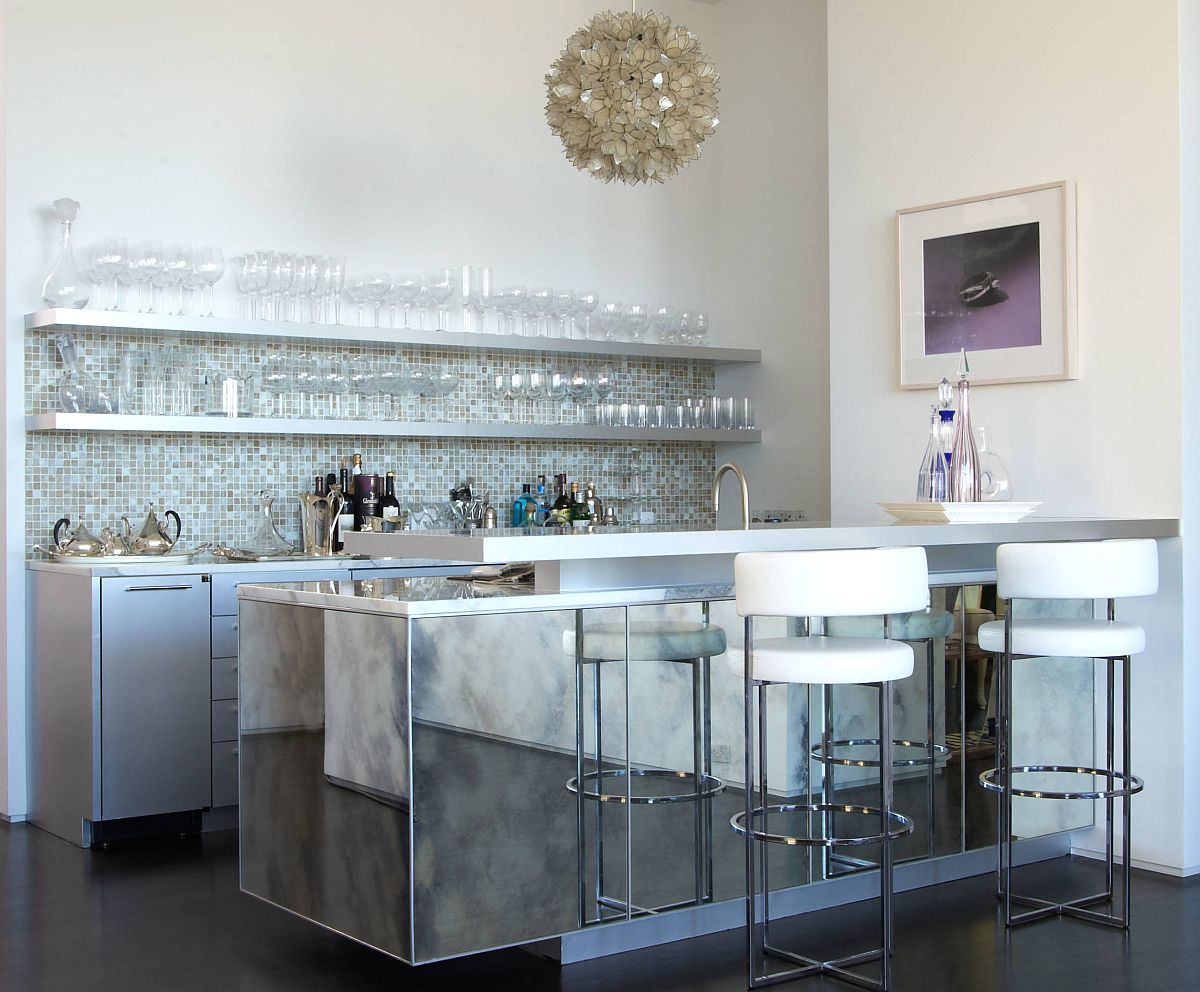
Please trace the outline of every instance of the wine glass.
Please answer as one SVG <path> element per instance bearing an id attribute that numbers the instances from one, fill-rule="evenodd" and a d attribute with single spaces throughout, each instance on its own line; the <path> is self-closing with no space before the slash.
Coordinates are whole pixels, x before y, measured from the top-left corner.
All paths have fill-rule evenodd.
<path id="1" fill-rule="evenodd" d="M 346 279 L 346 264 L 347 260 L 345 256 L 330 256 L 324 259 L 321 278 L 332 314 L 332 322 L 337 325 L 341 325 L 341 297 Z"/>
<path id="2" fill-rule="evenodd" d="M 542 319 L 547 316 L 549 308 L 552 304 L 554 294 L 552 289 L 548 287 L 531 287 L 528 292 L 526 306 L 527 312 L 532 316 L 533 335 L 538 336 L 543 336 Z"/>
<path id="3" fill-rule="evenodd" d="M 705 346 L 709 343 L 708 338 L 710 323 L 709 312 L 701 310 L 694 313 L 693 324 L 693 344 L 699 346 Z"/>
<path id="4" fill-rule="evenodd" d="M 553 314 L 557 317 L 558 328 L 554 336 L 561 338 L 567 338 L 571 337 L 569 324 L 577 304 L 577 298 L 574 289 L 565 289 L 554 292 L 551 306 Z"/>
<path id="5" fill-rule="evenodd" d="M 479 276 L 477 270 L 468 264 L 464 264 L 459 269 L 457 287 L 462 314 L 462 331 L 469 332 L 476 329 L 472 327 L 471 312 L 474 302 L 473 298 L 476 291 Z"/>
<path id="6" fill-rule="evenodd" d="M 129 251 L 128 246 L 124 238 L 105 238 L 101 244 L 100 260 L 103 265 L 103 270 L 108 280 L 112 281 L 112 297 L 111 304 L 107 309 L 114 311 L 118 309 L 118 287 L 120 279 L 125 273 L 129 266 Z"/>
<path id="7" fill-rule="evenodd" d="M 273 252 L 270 260 L 268 272 L 268 288 L 273 298 L 273 318 L 277 321 L 291 321 L 290 307 L 291 295 L 296 277 L 297 257 L 294 253 L 280 252 Z"/>
<path id="8" fill-rule="evenodd" d="M 590 332 L 591 316 L 601 301 L 597 292 L 593 290 L 587 290 L 576 293 L 576 301 L 571 323 L 572 327 L 572 337 L 590 338 Z M 583 317 L 583 333 L 579 334 L 576 317 Z"/>
<path id="9" fill-rule="evenodd" d="M 225 272 L 225 262 L 221 248 L 214 246 L 204 246 L 197 250 L 195 260 L 195 272 L 206 290 L 208 302 L 205 309 L 202 299 L 199 310 L 203 316 L 214 317 L 214 286 L 223 276 Z"/>
<path id="10" fill-rule="evenodd" d="M 268 319 L 267 292 L 271 282 L 272 255 L 276 254 L 269 249 L 258 249 L 248 256 L 247 278 L 251 300 L 251 316 L 260 319 Z"/>
<path id="11" fill-rule="evenodd" d="M 172 244 L 165 247 L 162 279 L 165 287 L 177 289 L 177 308 L 172 312 L 181 316 L 184 308 L 184 282 L 194 268 L 194 255 L 192 247 L 186 244 Z"/>
<path id="12" fill-rule="evenodd" d="M 403 319 L 405 328 L 411 328 L 410 317 L 410 312 L 421 288 L 421 281 L 419 276 L 409 275 L 400 275 L 395 278 L 394 290 L 399 300 L 403 305 Z"/>
<path id="13" fill-rule="evenodd" d="M 597 325 L 604 339 L 610 341 L 615 340 L 623 317 L 624 311 L 623 305 L 618 301 L 610 301 L 600 305 L 596 319 Z"/>
<path id="14" fill-rule="evenodd" d="M 567 392 L 576 404 L 584 404 L 591 394 L 592 381 L 586 369 L 582 368 L 576 368 L 571 371 L 567 384 Z"/>
<path id="15" fill-rule="evenodd" d="M 615 390 L 617 382 L 617 375 L 612 366 L 606 363 L 598 369 L 592 381 L 593 388 L 599 402 L 604 403 Z"/>
<path id="16" fill-rule="evenodd" d="M 661 343 L 669 343 L 675 317 L 673 309 L 668 306 L 660 306 L 655 309 L 651 317 L 650 326 L 657 339 Z"/>
<path id="17" fill-rule="evenodd" d="M 284 416 L 284 394 L 292 382 L 290 362 L 284 354 L 272 351 L 262 358 L 259 364 L 260 388 L 267 398 L 266 411 L 268 416 Z"/>
<path id="18" fill-rule="evenodd" d="M 510 316 L 510 322 L 513 332 L 525 336 L 529 335 L 527 303 L 528 291 L 525 286 L 517 285 L 509 287 L 507 291 L 508 308 Z"/>
<path id="19" fill-rule="evenodd" d="M 491 267 L 486 266 L 479 269 L 474 284 L 474 288 L 471 297 L 472 306 L 478 314 L 478 331 L 484 334 L 487 330 L 487 310 L 496 308 L 496 291 L 494 286 L 493 271 Z M 498 309 L 496 318 L 499 324 Z"/>
<path id="20" fill-rule="evenodd" d="M 369 415 L 369 398 L 372 393 L 378 391 L 372 362 L 369 356 L 362 354 L 358 354 L 351 357 L 348 362 L 347 367 L 349 390 L 355 399 L 353 414 L 358 417 L 365 417 Z"/>
<path id="21" fill-rule="evenodd" d="M 673 327 L 671 343 L 676 343 L 684 345 L 691 344 L 693 329 L 693 315 L 691 311 L 682 310 L 677 313 Z"/>
<path id="22" fill-rule="evenodd" d="M 363 326 L 364 310 L 365 305 L 368 300 L 368 285 L 366 276 L 354 276 L 349 279 L 346 291 L 351 303 L 355 305 L 357 314 L 356 322 L 359 327 Z"/>
<path id="23" fill-rule="evenodd" d="M 349 380 L 347 366 L 345 360 L 336 354 L 326 357 L 321 363 L 321 391 L 329 395 L 329 415 L 339 419 L 345 417 L 345 398 L 349 391 Z"/>
<path id="24" fill-rule="evenodd" d="M 430 275 L 426 288 L 438 314 L 437 329 L 442 330 L 449 330 L 449 302 L 455 291 L 455 276 L 452 269 L 442 269 Z"/>
<path id="25" fill-rule="evenodd" d="M 136 244 L 132 252 L 133 262 L 132 274 L 136 284 L 140 287 L 142 302 L 139 306 L 139 311 L 150 313 L 154 312 L 154 280 L 163 263 L 163 245 L 157 241 L 141 241 Z"/>
<path id="26" fill-rule="evenodd" d="M 632 303 L 626 306 L 624 314 L 624 325 L 631 341 L 637 343 L 641 341 L 649 325 L 649 309 L 647 305 L 639 303 Z"/>

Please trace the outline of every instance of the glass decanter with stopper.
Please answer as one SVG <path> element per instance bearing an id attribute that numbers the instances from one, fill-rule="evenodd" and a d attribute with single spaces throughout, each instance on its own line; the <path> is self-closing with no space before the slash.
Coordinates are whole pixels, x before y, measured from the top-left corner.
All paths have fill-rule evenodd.
<path id="1" fill-rule="evenodd" d="M 112 413 L 114 408 L 108 393 L 100 388 L 93 377 L 83 369 L 76 344 L 72 336 L 68 334 L 60 334 L 55 339 L 56 348 L 65 370 L 56 389 L 57 409 L 64 412 L 99 413 Z"/>
<path id="2" fill-rule="evenodd" d="M 965 349 L 961 349 L 957 388 L 957 406 L 954 439 L 951 452 L 949 490 L 950 501 L 958 502 L 979 502 L 981 497 L 979 456 L 971 424 L 969 370 Z"/>
<path id="3" fill-rule="evenodd" d="M 1007 463 L 992 449 L 992 428 L 984 426 L 974 428 L 974 434 L 979 457 L 981 488 L 981 499 L 985 501 L 1012 501 L 1014 491 L 1012 472 Z"/>
<path id="4" fill-rule="evenodd" d="M 931 407 L 929 435 L 926 449 L 919 470 L 916 497 L 916 501 L 944 502 L 947 498 L 947 467 L 943 449 L 939 409 L 936 405 Z"/>
<path id="5" fill-rule="evenodd" d="M 41 294 L 44 303 L 51 308 L 85 308 L 89 298 L 89 283 L 79 270 L 75 262 L 71 235 L 72 227 L 80 207 L 79 203 L 69 198 L 59 198 L 53 205 L 61 225 L 60 245 L 57 260 L 43 283 Z"/>

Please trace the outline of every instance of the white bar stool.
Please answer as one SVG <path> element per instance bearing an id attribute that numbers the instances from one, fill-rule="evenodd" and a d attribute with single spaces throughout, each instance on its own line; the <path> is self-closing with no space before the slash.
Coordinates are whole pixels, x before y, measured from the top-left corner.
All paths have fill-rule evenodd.
<path id="1" fill-rule="evenodd" d="M 1111 540 L 1094 542 L 1001 545 L 997 550 L 997 593 L 1006 606 L 1005 618 L 979 627 L 980 647 L 998 654 L 997 767 L 980 774 L 982 787 L 998 793 L 997 858 L 997 894 L 1003 903 L 1006 927 L 1046 918 L 1065 915 L 1122 929 L 1130 928 L 1130 797 L 1143 789 L 1143 781 L 1131 774 L 1131 735 L 1130 722 L 1131 656 L 1145 649 L 1145 632 L 1140 625 L 1115 620 L 1115 599 L 1155 594 L 1158 584 L 1157 546 L 1154 540 Z M 1107 660 L 1107 759 L 1105 769 L 1048 765 L 1012 766 L 1012 659 L 1033 657 L 1089 657 Z M 1012 797 L 1105 800 L 1106 810 L 1106 891 L 1059 903 L 1012 894 Z M 1013 618 L 1013 602 L 1022 599 L 1107 599 L 1107 619 Z M 1105 788 L 1062 791 L 1014 787 L 1014 776 L 1030 773 L 1069 774 L 1105 778 Z M 1122 799 L 1123 831 L 1122 842 L 1123 888 L 1120 913 L 1100 913 L 1085 907 L 1114 900 L 1113 810 L 1116 798 Z M 1115 661 L 1122 661 L 1122 767 L 1115 771 L 1114 722 Z M 1034 907 L 1023 913 L 1013 914 L 1013 904 Z"/>
<path id="2" fill-rule="evenodd" d="M 894 757 L 893 768 L 925 767 L 927 783 L 927 857 L 934 857 L 936 805 L 935 786 L 938 760 L 949 758 L 949 747 L 936 741 L 934 664 L 936 640 L 947 638 L 954 628 L 954 617 L 948 610 L 938 608 L 891 616 L 891 637 L 901 641 L 922 643 L 925 649 L 926 701 L 926 735 L 924 740 L 894 739 L 892 747 L 924 753 L 913 757 Z M 861 746 L 879 748 L 879 738 L 833 739 L 833 685 L 827 685 L 823 691 L 824 729 L 821 743 L 812 748 L 811 756 L 823 764 L 823 797 L 826 802 L 834 802 L 836 797 L 835 767 L 879 767 L 879 759 L 857 758 L 838 754 L 839 750 Z M 830 617 L 825 624 L 825 634 L 836 637 L 885 637 L 885 616 Z M 842 855 L 831 855 L 831 861 L 856 869 L 876 867 L 871 862 Z"/>
<path id="3" fill-rule="evenodd" d="M 629 918 L 713 901 L 711 798 L 726 789 L 724 781 L 712 774 L 710 659 L 727 651 L 725 630 L 708 622 L 708 604 L 704 605 L 704 621 L 642 620 L 597 623 L 584 627 L 582 614 L 577 614 L 576 628 L 563 631 L 563 649 L 576 663 L 576 775 L 566 781 L 566 789 L 577 796 L 577 840 L 580 925 L 604 920 L 606 910 Z M 653 768 L 604 767 L 602 735 L 602 669 L 605 663 L 626 662 L 634 663 L 660 661 L 686 665 L 690 669 L 692 694 L 692 766 L 691 771 Z M 693 802 L 695 843 L 694 898 L 652 907 L 635 905 L 630 891 L 623 900 L 612 896 L 605 891 L 604 807 L 609 804 L 650 806 Z M 586 881 L 585 800 L 595 803 L 595 917 L 589 914 Z M 585 771 L 584 711 L 583 688 L 585 668 L 592 668 L 593 696 L 592 714 L 595 755 L 593 770 Z M 667 791 L 644 789 L 633 792 L 633 779 L 665 782 Z M 629 837 L 623 854 L 627 863 L 627 887 L 633 888 L 631 841 Z M 625 741 L 627 758 L 633 742 Z M 611 787 L 624 782 L 624 789 Z"/>
<path id="4" fill-rule="evenodd" d="M 828 974 L 868 989 L 887 990 L 891 985 L 893 840 L 913 830 L 911 820 L 892 810 L 892 681 L 909 677 L 915 668 L 912 646 L 892 639 L 890 615 L 925 609 L 929 600 L 927 563 L 924 548 L 879 549 L 739 554 L 735 559 L 736 611 L 746 619 L 744 657 L 730 657 L 731 667 L 744 678 L 745 762 L 745 810 L 730 818 L 734 831 L 746 837 L 748 974 L 750 988 L 818 974 Z M 766 766 L 766 686 L 779 683 L 808 684 L 879 683 L 880 807 L 814 802 L 810 783 L 807 803 L 768 804 Z M 766 875 L 766 843 L 827 848 L 873 844 L 881 847 L 880 883 L 881 941 L 879 948 L 833 960 L 819 960 L 772 945 L 770 938 L 769 884 Z M 884 638 L 805 636 L 753 641 L 753 617 L 831 617 L 855 615 L 865 612 L 883 614 Z M 822 824 L 834 814 L 868 816 L 878 823 L 877 833 L 839 837 L 824 829 L 801 836 L 771 832 L 768 821 L 771 814 L 820 813 Z M 754 798 L 755 768 L 754 688 L 758 688 L 758 798 Z M 797 966 L 771 975 L 759 969 L 768 955 Z M 875 960 L 881 961 L 878 981 L 850 969 Z M 761 880 L 762 920 L 759 924 L 756 890 Z M 804 740 L 801 754 L 811 755 L 810 741 Z M 759 854 L 757 872 L 754 858 L 756 841 Z"/>

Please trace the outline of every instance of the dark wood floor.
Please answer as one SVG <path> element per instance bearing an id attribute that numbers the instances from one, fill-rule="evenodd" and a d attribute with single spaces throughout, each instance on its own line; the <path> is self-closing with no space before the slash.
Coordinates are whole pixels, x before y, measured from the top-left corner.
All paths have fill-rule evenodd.
<path id="1" fill-rule="evenodd" d="M 27 992 L 85 992 L 89 990 L 196 992 L 283 990 L 520 990 L 524 992 L 652 989 L 656 992 L 733 992 L 744 988 L 742 933 L 736 931 L 561 968 L 519 951 L 494 953 L 414 970 L 238 893 L 235 833 L 210 834 L 200 838 L 118 845 L 106 851 L 81 851 L 32 827 L 0 825 L 0 989 Z M 1138 873 L 1134 889 L 1134 931 L 1128 936 L 1069 920 L 1048 921 L 1006 935 L 996 922 L 990 878 L 970 879 L 896 897 L 896 975 L 898 990 L 1023 990 L 1138 990 L 1166 992 L 1200 989 L 1200 884 Z M 873 909 L 864 905 L 798 918 L 789 926 L 811 946 L 834 946 L 859 923 L 874 925 Z M 1034 869 L 1039 880 L 1085 885 L 1099 876 L 1094 864 L 1063 858 Z M 847 989 L 831 980 L 809 981 L 793 988 Z"/>

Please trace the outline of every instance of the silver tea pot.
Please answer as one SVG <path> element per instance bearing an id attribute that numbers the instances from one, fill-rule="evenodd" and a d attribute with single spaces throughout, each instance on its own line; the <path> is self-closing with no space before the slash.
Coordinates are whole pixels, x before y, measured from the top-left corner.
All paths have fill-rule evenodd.
<path id="1" fill-rule="evenodd" d="M 122 540 L 131 555 L 152 555 L 165 554 L 172 550 L 178 540 L 182 530 L 181 519 L 175 510 L 165 510 L 161 523 L 155 512 L 153 504 L 149 504 L 147 517 L 140 530 L 135 533 L 127 517 L 122 516 Z M 173 537 L 167 525 L 172 518 L 175 524 Z"/>
<path id="2" fill-rule="evenodd" d="M 59 556 L 78 557 L 93 557 L 106 553 L 103 540 L 90 533 L 81 519 L 75 530 L 70 530 L 71 522 L 68 517 L 62 517 L 54 524 L 50 554 Z"/>

